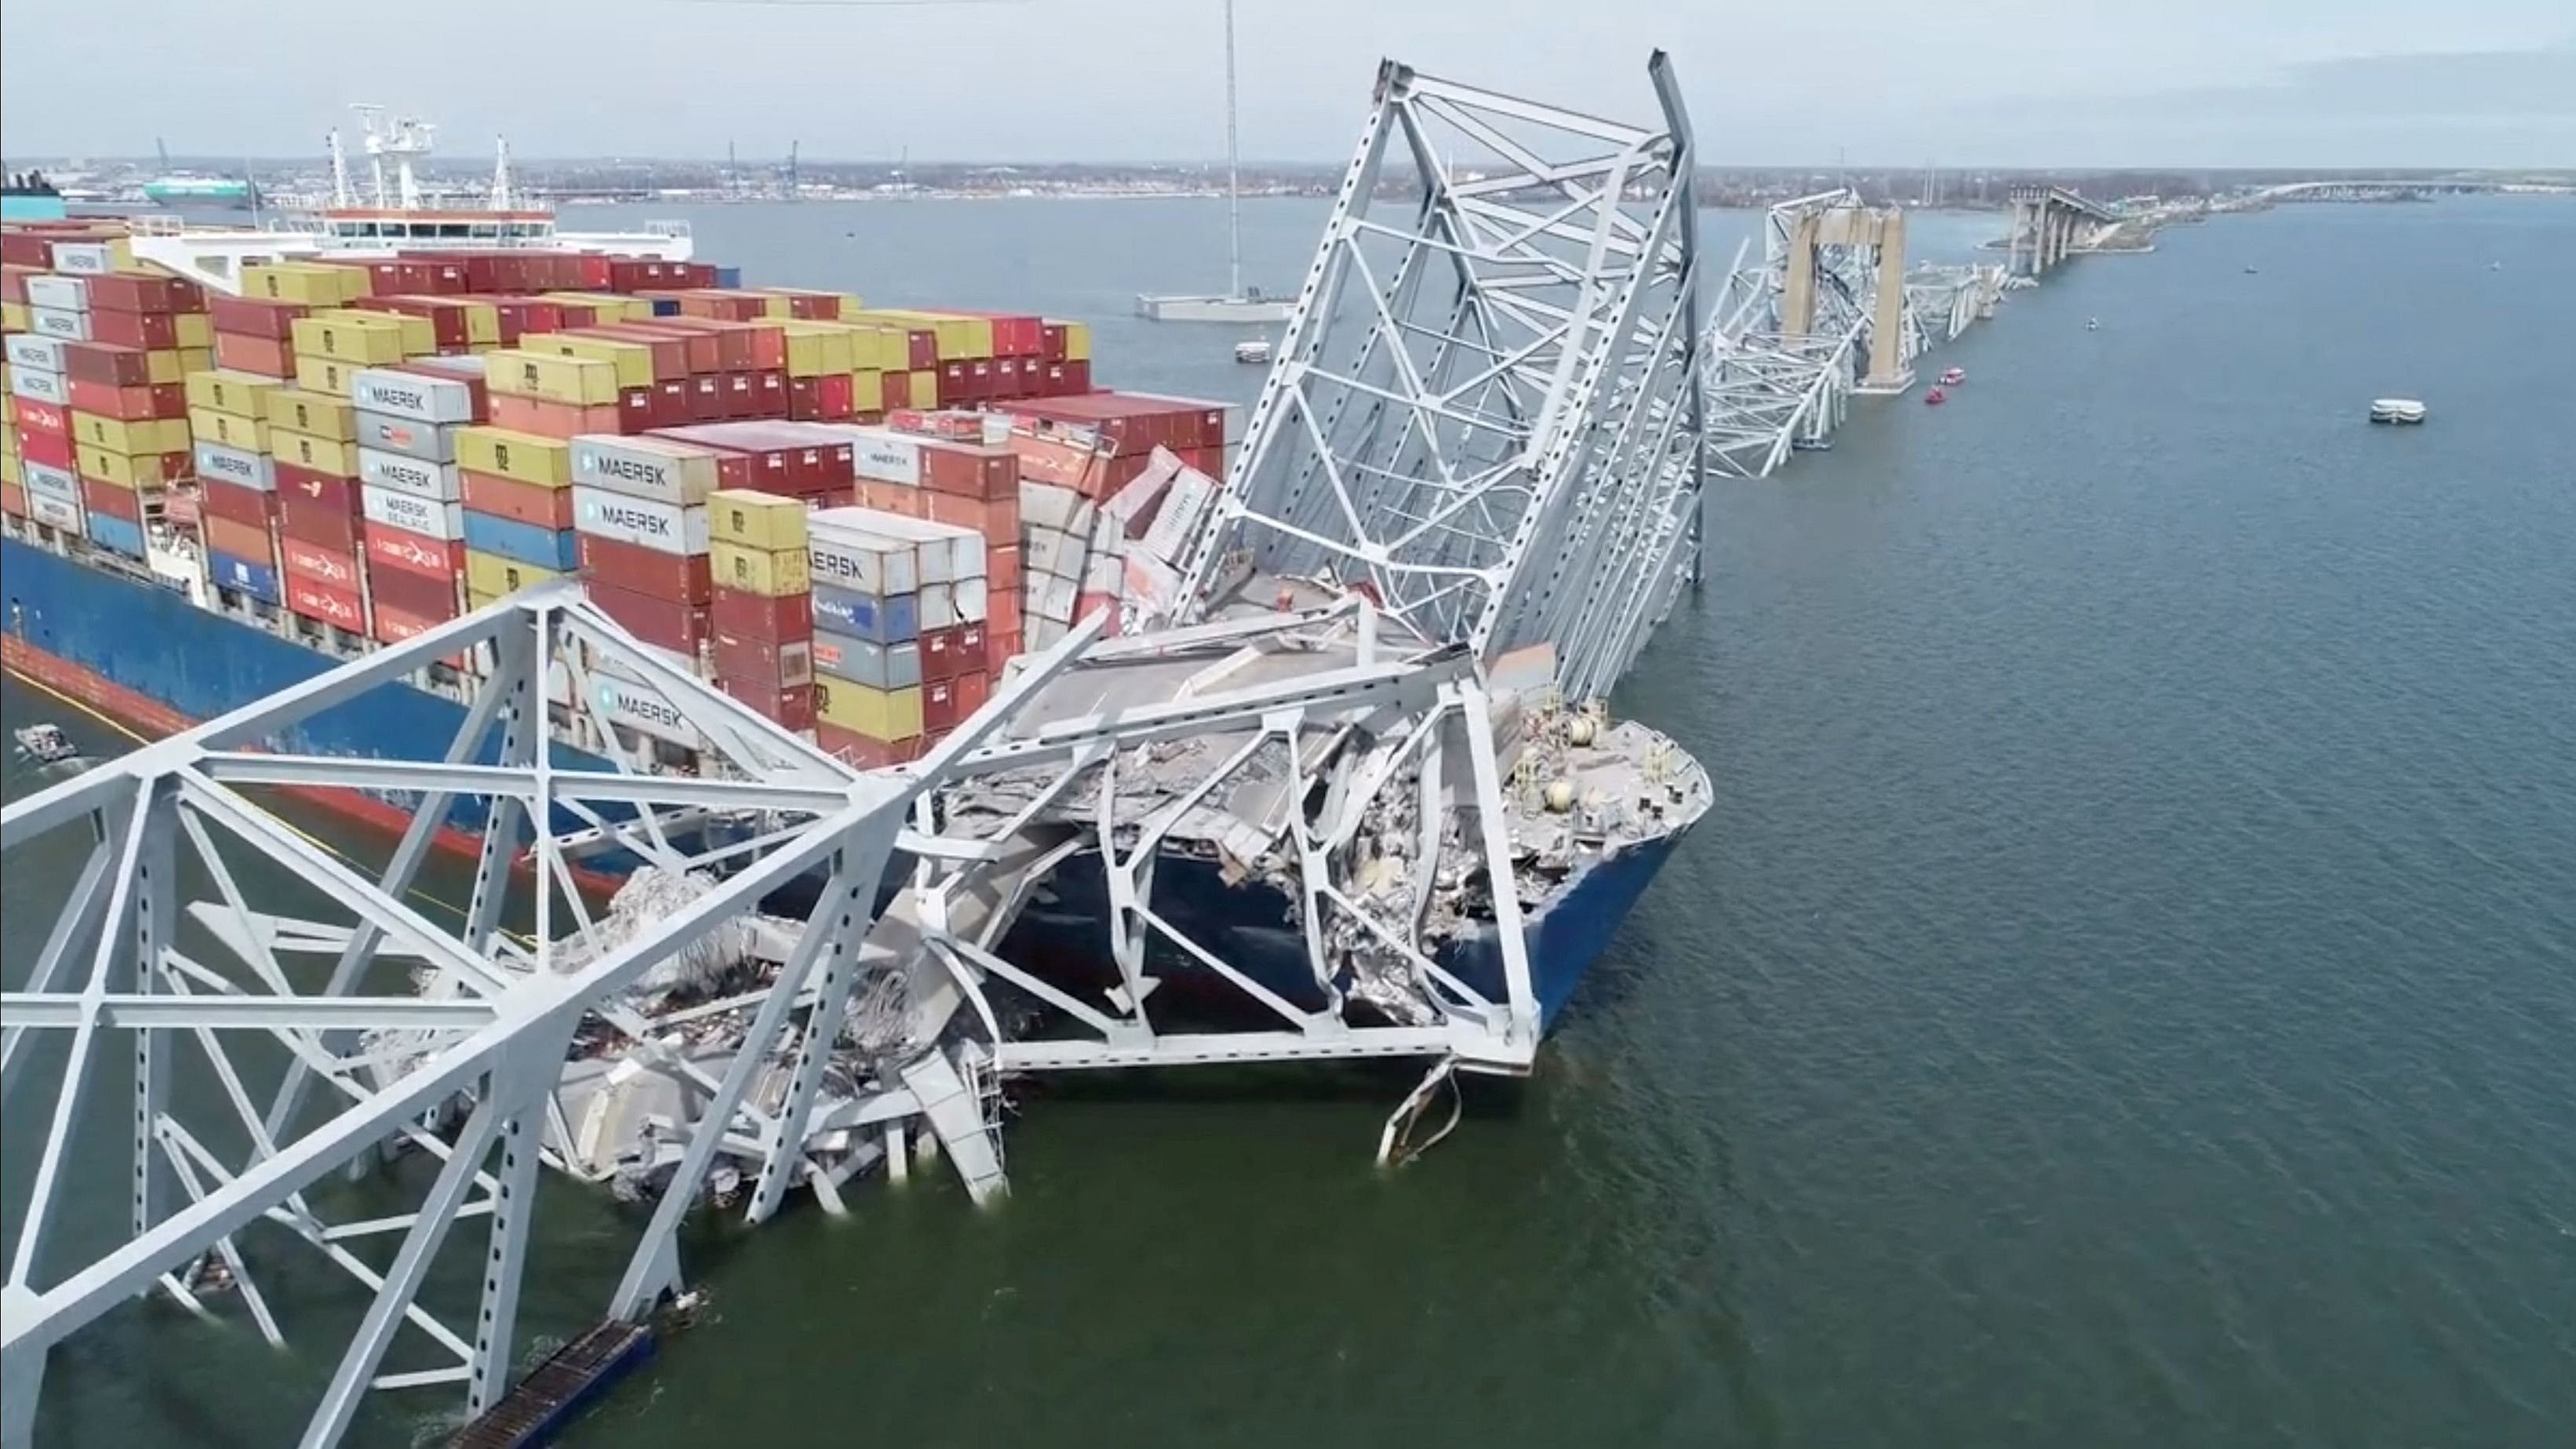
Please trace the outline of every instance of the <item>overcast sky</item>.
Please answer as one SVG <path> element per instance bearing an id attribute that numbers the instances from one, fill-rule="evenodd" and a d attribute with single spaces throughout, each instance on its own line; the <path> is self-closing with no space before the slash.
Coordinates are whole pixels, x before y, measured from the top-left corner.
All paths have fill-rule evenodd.
<path id="1" fill-rule="evenodd" d="M 1251 159 L 1340 160 L 1356 134 L 1377 57 L 1390 54 L 1425 71 L 1625 118 L 1647 119 L 1644 54 L 1656 45 L 1674 53 L 1708 163 L 2020 165 L 2576 165 L 2576 5 L 2560 0 L 1768 0 L 1238 0 L 1244 151 Z M 0 11 L 0 144 L 9 155 L 149 153 L 157 136 L 180 154 L 313 157 L 353 100 L 409 109 L 440 124 L 444 158 L 484 158 L 498 132 L 523 156 L 721 156 L 730 139 L 747 159 L 783 155 L 791 138 L 816 159 L 1125 160 L 1215 157 L 1224 149 L 1219 0 L 1063 0 L 856 7 L 733 0 L 264 0 L 244 6 L 193 0 L 13 0 Z"/>

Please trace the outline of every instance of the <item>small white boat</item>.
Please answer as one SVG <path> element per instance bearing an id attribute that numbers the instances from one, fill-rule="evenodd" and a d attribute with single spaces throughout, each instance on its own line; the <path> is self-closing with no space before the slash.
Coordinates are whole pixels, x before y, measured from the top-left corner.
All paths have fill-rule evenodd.
<path id="1" fill-rule="evenodd" d="M 1234 358 L 1240 364 L 1264 364 L 1270 362 L 1273 356 L 1273 346 L 1269 341 L 1261 339 L 1251 339 L 1236 343 L 1234 347 Z"/>
<path id="2" fill-rule="evenodd" d="M 40 765 L 49 765 L 79 758 L 79 748 L 58 726 L 51 723 L 39 723 L 14 730 L 17 749 L 21 757 Z"/>
<path id="3" fill-rule="evenodd" d="M 2088 318 L 2087 325 L 2087 331 L 2099 330 L 2100 325 L 2098 318 Z"/>
<path id="4" fill-rule="evenodd" d="M 2369 408 L 2369 419 L 2372 423 L 2406 425 L 2421 424 L 2426 420 L 2427 407 L 2421 400 L 2397 398 L 2374 399 Z"/>

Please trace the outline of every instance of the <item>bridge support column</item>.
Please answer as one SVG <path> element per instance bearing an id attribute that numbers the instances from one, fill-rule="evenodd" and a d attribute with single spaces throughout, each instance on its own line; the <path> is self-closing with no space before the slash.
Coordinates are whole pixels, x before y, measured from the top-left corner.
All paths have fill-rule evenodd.
<path id="1" fill-rule="evenodd" d="M 1807 336 L 1813 329 L 1817 264 L 1816 251 L 1820 241 L 1820 218 L 1813 214 L 1801 214 L 1792 226 L 1779 303 L 1780 327 L 1785 336 L 1796 338 Z"/>
<path id="2" fill-rule="evenodd" d="M 1903 210 L 1890 207 L 1877 220 L 1878 261 L 1870 343 L 1869 369 L 1856 390 L 1873 394 L 1901 394 L 1910 388 L 1915 378 L 1904 351 L 1905 321 L 1905 223 Z"/>

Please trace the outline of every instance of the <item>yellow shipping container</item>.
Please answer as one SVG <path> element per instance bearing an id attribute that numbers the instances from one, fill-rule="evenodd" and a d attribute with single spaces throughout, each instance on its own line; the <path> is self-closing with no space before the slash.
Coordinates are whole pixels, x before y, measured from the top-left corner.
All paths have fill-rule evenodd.
<path id="1" fill-rule="evenodd" d="M 571 480 L 570 447 L 569 441 L 485 425 L 459 427 L 455 440 L 456 461 L 463 470 L 500 476 L 553 489 L 568 486 Z"/>
<path id="2" fill-rule="evenodd" d="M 1045 319 L 1048 323 L 1062 326 L 1065 334 L 1065 361 L 1088 361 L 1092 357 L 1090 328 L 1086 322 L 1070 320 Z"/>
<path id="3" fill-rule="evenodd" d="M 590 359 L 544 354 L 521 349 L 501 349 L 488 355 L 487 387 L 494 392 L 583 405 L 601 405 L 617 402 L 618 387 L 614 365 Z"/>
<path id="4" fill-rule="evenodd" d="M 463 306 L 466 340 L 469 347 L 479 344 L 497 345 L 501 340 L 498 310 L 494 305 L 470 298 L 456 298 Z"/>
<path id="5" fill-rule="evenodd" d="M 212 347 L 211 319 L 204 313 L 186 312 L 177 314 L 175 320 L 176 341 L 182 350 L 206 350 Z"/>
<path id="6" fill-rule="evenodd" d="M 348 396 L 350 377 L 365 364 L 336 361 L 324 356 L 298 354 L 295 367 L 295 386 L 303 391 L 330 396 Z"/>
<path id="7" fill-rule="evenodd" d="M 336 310 L 328 313 L 295 319 L 290 325 L 293 346 L 299 357 L 321 357 L 361 366 L 397 364 L 405 354 L 402 330 L 392 318 L 373 314 L 356 314 Z"/>
<path id="8" fill-rule="evenodd" d="M 0 482 L 23 486 L 22 464 L 18 456 L 14 451 L 0 451 Z"/>
<path id="9" fill-rule="evenodd" d="M 364 268 L 299 262 L 245 266 L 241 271 L 243 296 L 297 302 L 313 306 L 334 307 L 348 300 L 367 294 L 370 279 Z"/>
<path id="10" fill-rule="evenodd" d="M 215 366 L 211 348 L 181 348 L 179 352 L 181 375 L 191 372 L 212 370 Z"/>
<path id="11" fill-rule="evenodd" d="M 939 395 L 939 373 L 935 370 L 918 370 L 909 374 L 908 406 L 918 409 L 934 409 L 940 406 Z"/>
<path id="12" fill-rule="evenodd" d="M 911 330 L 927 328 L 936 333 L 939 358 L 943 360 L 968 360 L 992 357 L 991 322 L 986 319 L 898 309 L 874 309 L 862 312 L 855 317 L 845 314 L 844 320 L 871 322 Z"/>
<path id="13" fill-rule="evenodd" d="M 294 431 L 276 423 L 272 416 L 271 442 L 273 455 L 277 461 L 344 477 L 356 477 L 355 446 L 348 441 Z"/>
<path id="14" fill-rule="evenodd" d="M 269 393 L 286 385 L 281 380 L 244 371 L 214 369 L 189 372 L 185 379 L 186 397 L 192 409 L 206 409 L 257 418 L 264 416 L 264 400 Z"/>
<path id="15" fill-rule="evenodd" d="M 161 454 L 134 455 L 94 445 L 82 444 L 75 447 L 75 470 L 81 477 L 111 484 L 131 490 L 157 491 L 162 480 L 160 471 Z"/>
<path id="16" fill-rule="evenodd" d="M 23 332 L 32 331 L 27 305 L 14 301 L 0 302 L 0 330 L 11 332 Z"/>
<path id="17" fill-rule="evenodd" d="M 649 320 L 652 314 L 651 301 L 621 294 L 572 291 L 559 291 L 539 294 L 546 300 L 592 307 L 599 323 L 611 323 Z"/>
<path id="18" fill-rule="evenodd" d="M 343 398 L 297 389 L 281 387 L 267 394 L 263 402 L 263 415 L 274 428 L 341 441 L 351 441 L 357 437 L 353 405 Z"/>
<path id="19" fill-rule="evenodd" d="M 218 443 L 230 447 L 260 452 L 266 451 L 269 443 L 269 427 L 264 419 L 206 407 L 191 407 L 187 420 L 195 440 Z"/>
<path id="20" fill-rule="evenodd" d="M 787 370 L 791 376 L 812 377 L 852 371 L 856 365 L 853 356 L 850 330 L 837 323 L 807 321 L 790 319 L 778 324 L 785 338 Z"/>
<path id="21" fill-rule="evenodd" d="M 853 375 L 853 410 L 862 413 L 876 413 L 884 410 L 883 372 L 872 368 L 855 371 Z"/>
<path id="22" fill-rule="evenodd" d="M 182 382 L 191 365 L 189 361 L 191 357 L 210 360 L 210 354 L 186 352 L 176 349 L 159 349 L 147 351 L 147 378 L 150 383 L 158 385 Z"/>
<path id="23" fill-rule="evenodd" d="M 469 612 L 478 611 L 498 601 L 506 595 L 493 593 L 468 586 L 467 595 L 467 608 Z M 469 560 L 475 556 L 469 551 Z M 477 646 L 479 652 L 482 646 Z"/>
<path id="24" fill-rule="evenodd" d="M 604 338 L 579 337 L 556 334 L 541 334 L 522 339 L 522 345 L 530 350 L 608 362 L 616 369 L 620 389 L 649 386 L 657 380 L 653 372 L 651 348 L 643 343 Z"/>
<path id="25" fill-rule="evenodd" d="M 890 742 L 913 738 L 923 731 L 922 690 L 918 685 L 888 692 L 817 675 L 814 686 L 817 715 L 826 721 L 867 738 Z"/>
<path id="26" fill-rule="evenodd" d="M 69 414 L 76 443 L 95 445 L 124 455 L 184 451 L 191 447 L 190 427 L 186 419 L 121 420 L 74 409 Z"/>
<path id="27" fill-rule="evenodd" d="M 558 573 L 504 556 L 469 549 L 465 554 L 465 578 L 469 597 L 480 595 L 485 602 L 502 597 L 538 583 L 559 577 Z"/>
<path id="28" fill-rule="evenodd" d="M 852 370 L 902 371 L 909 364 L 909 347 L 906 332 L 899 327 L 877 324 L 862 324 L 852 329 Z"/>
<path id="29" fill-rule="evenodd" d="M 810 593 L 810 556 L 804 547 L 763 550 L 717 540 L 710 545 L 712 578 L 715 585 L 772 598 Z"/>
<path id="30" fill-rule="evenodd" d="M 360 324 L 389 324 L 398 330 L 404 356 L 433 354 L 437 349 L 436 325 L 430 318 L 405 313 L 349 308 L 335 308 L 311 314 L 323 320 L 349 319 Z"/>
<path id="31" fill-rule="evenodd" d="M 709 536 L 713 540 L 764 553 L 807 547 L 807 508 L 802 500 L 748 489 L 716 489 L 706 499 Z"/>

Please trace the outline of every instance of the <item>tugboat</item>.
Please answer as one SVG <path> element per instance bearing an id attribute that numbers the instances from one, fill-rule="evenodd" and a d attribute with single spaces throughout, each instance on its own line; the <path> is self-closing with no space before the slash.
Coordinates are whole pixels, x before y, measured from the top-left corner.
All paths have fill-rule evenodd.
<path id="1" fill-rule="evenodd" d="M 1251 339 L 1237 342 L 1233 349 L 1235 361 L 1242 364 L 1264 364 L 1271 361 L 1273 354 L 1272 343 L 1263 339 Z"/>
<path id="2" fill-rule="evenodd" d="M 1927 391 L 1924 397 L 1925 405 L 1940 405 L 1946 401 L 1946 393 L 1941 387 L 1935 386 Z"/>
<path id="3" fill-rule="evenodd" d="M 54 723 L 40 723 L 19 728 L 14 733 L 19 756 L 40 766 L 48 766 L 78 759 L 80 754 L 78 746 Z"/>

